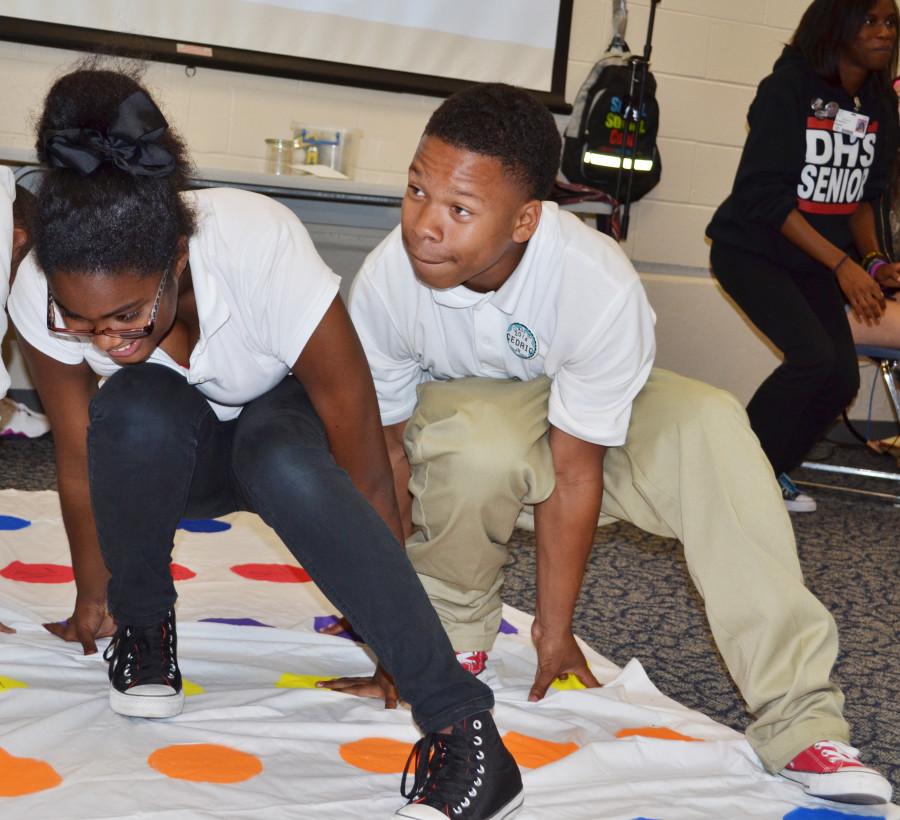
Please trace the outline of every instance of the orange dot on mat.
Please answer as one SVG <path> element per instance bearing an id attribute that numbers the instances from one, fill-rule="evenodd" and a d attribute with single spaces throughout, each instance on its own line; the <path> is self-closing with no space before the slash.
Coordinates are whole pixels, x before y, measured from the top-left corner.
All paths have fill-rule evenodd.
<path id="1" fill-rule="evenodd" d="M 676 731 L 666 727 L 647 726 L 647 727 L 628 728 L 620 730 L 616 733 L 616 738 L 623 738 L 637 736 L 666 740 L 694 742 L 703 742 L 703 739 L 684 735 Z"/>
<path id="2" fill-rule="evenodd" d="M 306 583 L 312 580 L 306 571 L 300 567 L 286 564 L 251 563 L 232 566 L 231 571 L 244 578 L 251 580 L 265 581 L 281 583 Z"/>
<path id="3" fill-rule="evenodd" d="M 173 580 L 178 581 L 188 580 L 196 577 L 196 573 L 184 566 L 176 563 L 170 563 L 170 570 Z"/>
<path id="4" fill-rule="evenodd" d="M 0 797 L 14 797 L 32 793 L 55 787 L 62 782 L 62 777 L 47 763 L 38 759 L 14 757 L 0 747 Z"/>
<path id="5" fill-rule="evenodd" d="M 74 581 L 74 574 L 71 566 L 41 563 L 23 563 L 19 561 L 13 561 L 0 571 L 0 576 L 16 581 L 27 583 L 67 583 Z"/>
<path id="6" fill-rule="evenodd" d="M 341 758 L 350 765 L 368 772 L 390 774 L 402 773 L 406 764 L 413 744 L 385 738 L 369 737 L 360 740 L 342 744 L 339 750 Z"/>
<path id="7" fill-rule="evenodd" d="M 502 736 L 504 743 L 519 765 L 528 768 L 536 768 L 559 760 L 578 750 L 579 746 L 575 742 L 562 743 L 545 740 L 514 732 L 509 732 Z"/>
<path id="8" fill-rule="evenodd" d="M 170 778 L 199 782 L 222 783 L 234 783 L 248 780 L 260 773 L 263 768 L 262 762 L 256 756 L 228 747 L 216 744 L 187 744 L 167 746 L 156 750 L 148 758 L 148 765 Z"/>

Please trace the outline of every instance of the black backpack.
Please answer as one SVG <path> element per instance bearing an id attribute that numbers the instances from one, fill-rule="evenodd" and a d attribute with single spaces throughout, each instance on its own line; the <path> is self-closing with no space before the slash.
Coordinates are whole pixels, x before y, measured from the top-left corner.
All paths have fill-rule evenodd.
<path id="1" fill-rule="evenodd" d="M 640 131 L 635 148 L 637 110 L 640 91 L 639 82 L 643 70 L 627 52 L 610 51 L 598 62 L 578 92 L 564 137 L 561 170 L 568 181 L 600 189 L 620 200 L 636 201 L 650 191 L 660 180 L 662 169 L 660 157 L 656 142 L 659 124 L 659 108 L 656 96 L 656 80 L 648 70 L 643 95 L 643 115 L 640 119 Z M 629 171 L 633 159 L 634 167 L 628 197 Z"/>

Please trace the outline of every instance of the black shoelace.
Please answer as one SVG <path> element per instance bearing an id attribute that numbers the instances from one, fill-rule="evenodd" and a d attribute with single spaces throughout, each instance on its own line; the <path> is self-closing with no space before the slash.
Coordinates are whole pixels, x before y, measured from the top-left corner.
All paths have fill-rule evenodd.
<path id="1" fill-rule="evenodd" d="M 468 738 L 462 735 L 431 733 L 422 737 L 414 746 L 407 761 L 401 783 L 401 795 L 412 802 L 417 800 L 445 804 L 457 815 L 461 815 L 482 783 L 484 752 L 480 749 L 473 749 Z M 410 791 L 406 791 L 407 775 L 414 760 L 414 778 Z"/>
<path id="2" fill-rule="evenodd" d="M 136 629 L 130 626 L 120 627 L 104 653 L 104 660 L 111 661 L 115 676 L 120 676 L 126 689 L 140 684 L 160 683 L 174 687 L 177 668 L 175 657 L 175 634 L 170 619 L 149 627 Z"/>

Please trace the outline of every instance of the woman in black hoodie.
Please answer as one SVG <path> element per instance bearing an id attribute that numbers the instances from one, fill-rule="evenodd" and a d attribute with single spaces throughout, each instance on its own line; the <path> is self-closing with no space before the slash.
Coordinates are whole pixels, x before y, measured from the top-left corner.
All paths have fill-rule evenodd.
<path id="1" fill-rule="evenodd" d="M 815 510 L 815 501 L 797 491 L 787 475 L 858 392 L 859 380 L 855 351 L 845 312 L 846 303 L 860 322 L 877 323 L 885 310 L 882 286 L 900 286 L 900 266 L 888 261 L 876 228 L 877 200 L 887 188 L 890 164 L 896 151 L 897 99 L 890 84 L 897 67 L 898 8 L 895 0 L 814 0 L 805 12 L 791 42 L 759 87 L 747 117 L 750 129 L 730 196 L 717 210 L 706 232 L 712 241 L 711 264 L 718 281 L 764 335 L 783 353 L 784 361 L 758 388 L 747 408 L 750 422 L 779 478 L 788 508 L 797 511 Z"/>

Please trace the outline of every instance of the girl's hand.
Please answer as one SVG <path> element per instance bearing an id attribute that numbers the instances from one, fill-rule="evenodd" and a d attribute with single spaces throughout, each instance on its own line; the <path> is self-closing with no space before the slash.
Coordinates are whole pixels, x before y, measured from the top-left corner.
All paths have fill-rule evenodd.
<path id="1" fill-rule="evenodd" d="M 839 286 L 847 299 L 854 314 L 860 322 L 870 326 L 878 323 L 885 309 L 885 298 L 879 284 L 873 279 L 856 263 L 848 258 L 837 268 L 836 275 Z"/>
<path id="2" fill-rule="evenodd" d="M 887 263 L 878 267 L 875 273 L 874 280 L 883 288 L 900 288 L 900 263 Z"/>
<path id="3" fill-rule="evenodd" d="M 14 629 L 6 626 L 2 623 L 0 623 L 0 633 L 11 634 L 15 633 Z"/>
<path id="4" fill-rule="evenodd" d="M 116 624 L 107 609 L 105 600 L 100 601 L 94 600 L 86 601 L 77 596 L 73 614 L 67 621 L 60 623 L 43 623 L 44 628 L 61 639 L 70 642 L 81 642 L 85 656 L 97 652 L 95 638 L 114 636 L 116 629 Z"/>
<path id="5" fill-rule="evenodd" d="M 347 677 L 317 682 L 315 686 L 361 697 L 370 697 L 384 700 L 385 709 L 396 709 L 399 702 L 399 695 L 392 678 L 379 663 L 373 675 L 369 678 L 361 677 Z"/>

